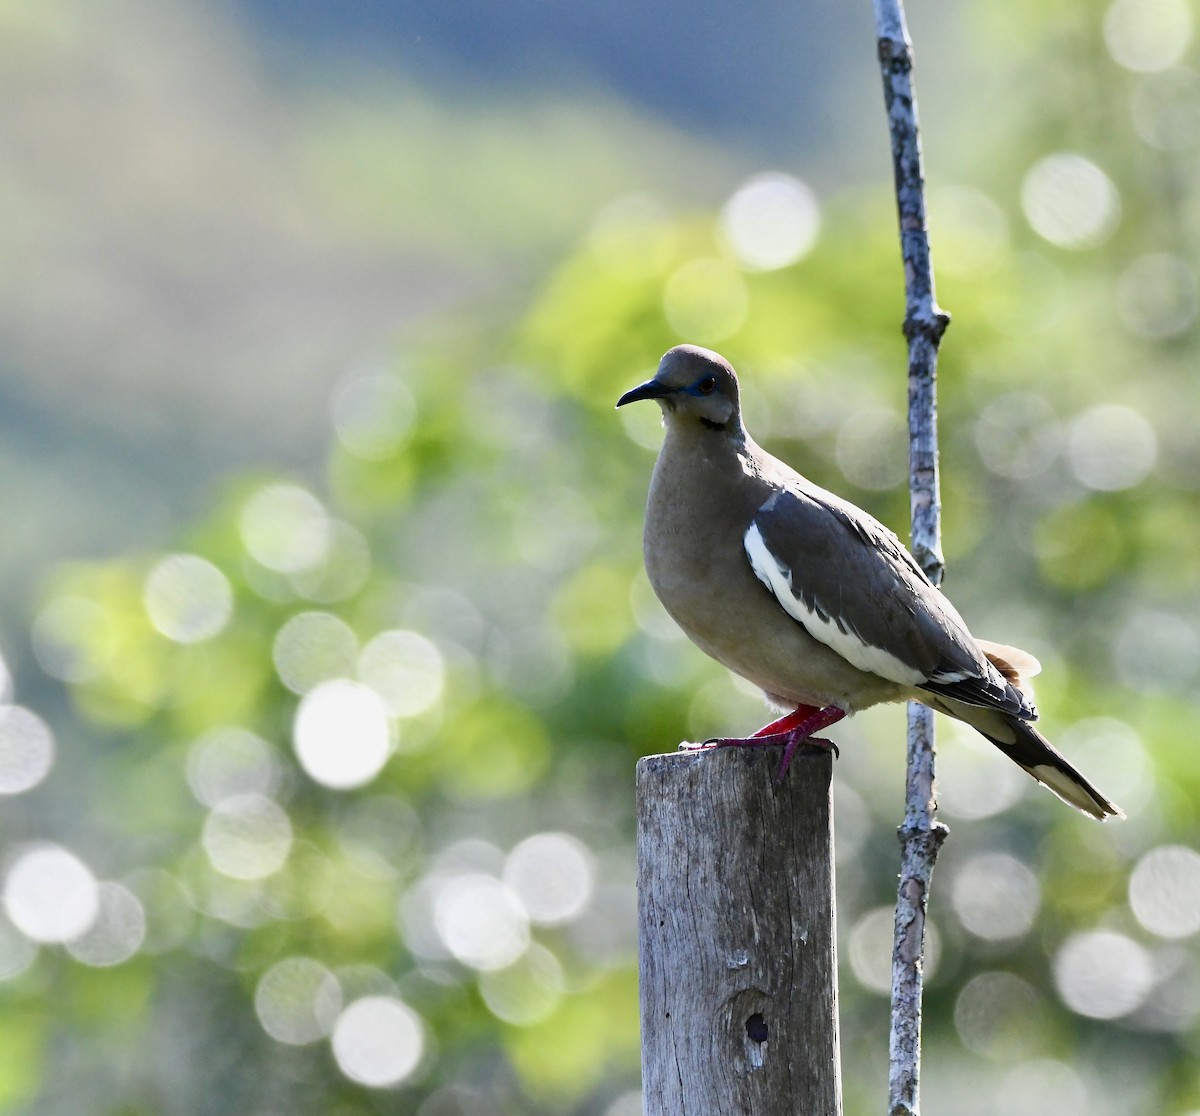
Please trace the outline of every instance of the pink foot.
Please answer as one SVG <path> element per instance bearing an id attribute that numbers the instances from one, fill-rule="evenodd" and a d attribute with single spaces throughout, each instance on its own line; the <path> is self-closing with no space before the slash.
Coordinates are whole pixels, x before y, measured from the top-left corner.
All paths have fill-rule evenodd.
<path id="1" fill-rule="evenodd" d="M 700 750 L 723 747 L 755 747 L 785 744 L 785 750 L 775 782 L 781 783 L 799 746 L 806 743 L 824 748 L 838 755 L 836 745 L 826 740 L 814 738 L 812 734 L 841 720 L 846 714 L 839 707 L 831 706 L 820 709 L 810 706 L 800 706 L 793 712 L 769 724 L 747 738 L 713 738 L 700 743 L 680 743 L 680 750 Z"/>

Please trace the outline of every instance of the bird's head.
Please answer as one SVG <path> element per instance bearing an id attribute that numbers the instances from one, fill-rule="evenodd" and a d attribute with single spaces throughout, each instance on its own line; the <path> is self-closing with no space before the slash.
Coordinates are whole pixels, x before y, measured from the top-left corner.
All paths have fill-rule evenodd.
<path id="1" fill-rule="evenodd" d="M 716 352 L 693 345 L 680 345 L 669 350 L 662 358 L 655 377 L 627 392 L 616 402 L 618 407 L 640 400 L 653 399 L 658 400 L 668 424 L 685 424 L 733 434 L 741 434 L 738 381 L 732 365 Z"/>

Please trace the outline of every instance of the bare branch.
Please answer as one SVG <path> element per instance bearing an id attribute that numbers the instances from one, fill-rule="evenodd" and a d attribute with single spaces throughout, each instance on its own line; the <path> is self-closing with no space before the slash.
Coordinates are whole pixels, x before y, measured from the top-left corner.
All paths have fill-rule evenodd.
<path id="1" fill-rule="evenodd" d="M 906 296 L 904 332 L 908 342 L 908 357 L 912 551 L 932 581 L 939 585 L 943 573 L 937 443 L 936 376 L 938 346 L 950 318 L 937 305 L 926 224 L 923 168 L 912 74 L 913 58 L 901 0 L 874 0 L 874 12 L 892 150 Z M 899 830 L 903 858 L 897 899 L 893 965 L 888 1116 L 917 1116 L 919 1109 L 920 1040 L 925 918 L 930 881 L 937 853 L 948 831 L 936 818 L 933 711 L 914 703 L 909 706 L 905 821 Z"/>

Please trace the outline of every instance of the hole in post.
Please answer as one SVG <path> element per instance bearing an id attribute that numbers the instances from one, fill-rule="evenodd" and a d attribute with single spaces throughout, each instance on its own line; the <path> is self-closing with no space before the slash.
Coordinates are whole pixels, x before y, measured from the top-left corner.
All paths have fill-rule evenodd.
<path id="1" fill-rule="evenodd" d="M 748 1037 L 756 1043 L 761 1044 L 767 1041 L 769 1032 L 766 1021 L 761 1013 L 756 1013 L 747 1018 L 745 1026 Z"/>

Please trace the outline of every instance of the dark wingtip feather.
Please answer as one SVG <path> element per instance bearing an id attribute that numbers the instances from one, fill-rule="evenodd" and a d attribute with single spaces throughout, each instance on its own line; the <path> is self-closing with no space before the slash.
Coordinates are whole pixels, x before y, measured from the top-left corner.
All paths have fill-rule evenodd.
<path id="1" fill-rule="evenodd" d="M 1020 718 L 1006 716 L 1005 721 L 1014 734 L 1014 742 L 1007 742 L 979 729 L 988 739 L 1036 780 L 1065 802 L 1086 814 L 1099 820 L 1105 820 L 1110 817 L 1122 819 L 1126 816 L 1122 810 L 1096 788 L 1030 724 Z"/>
<path id="2" fill-rule="evenodd" d="M 994 677 L 974 676 L 948 681 L 931 680 L 918 687 L 933 694 L 974 706 L 993 709 L 1021 720 L 1036 720 L 1038 715 L 1036 708 L 1024 693 L 997 672 Z"/>

